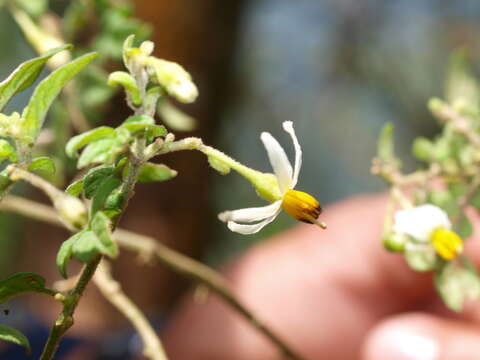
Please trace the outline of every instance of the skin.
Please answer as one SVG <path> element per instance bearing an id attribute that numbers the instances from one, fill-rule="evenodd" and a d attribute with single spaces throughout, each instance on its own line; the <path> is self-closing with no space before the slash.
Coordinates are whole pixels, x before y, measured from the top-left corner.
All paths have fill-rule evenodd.
<path id="1" fill-rule="evenodd" d="M 314 226 L 300 225 L 249 250 L 225 270 L 234 290 L 245 304 L 274 329 L 307 359 L 378 360 L 406 360 L 411 359 L 434 360 L 472 360 L 480 358 L 480 312 L 477 304 L 469 303 L 461 314 L 454 314 L 443 306 L 433 288 L 430 274 L 415 273 L 407 267 L 401 255 L 386 252 L 379 243 L 386 204 L 385 196 L 370 195 L 351 198 L 328 207 L 320 218 L 328 224 L 328 230 L 323 231 Z M 171 360 L 214 360 L 281 359 L 275 349 L 237 315 L 225 306 L 213 295 L 205 302 L 196 302 L 190 294 L 180 306 L 164 336 L 165 344 Z M 478 265 L 480 257 L 480 250 L 474 237 L 468 243 L 466 253 Z M 477 216 L 473 213 L 471 218 L 475 221 Z"/>

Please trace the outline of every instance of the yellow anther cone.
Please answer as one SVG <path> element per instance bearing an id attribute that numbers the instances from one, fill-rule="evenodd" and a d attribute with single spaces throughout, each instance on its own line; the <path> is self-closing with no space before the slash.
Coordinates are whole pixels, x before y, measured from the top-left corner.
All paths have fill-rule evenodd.
<path id="1" fill-rule="evenodd" d="M 431 242 L 436 251 L 443 259 L 447 260 L 451 260 L 458 256 L 463 250 L 463 241 L 455 232 L 441 228 L 434 231 L 431 236 Z"/>

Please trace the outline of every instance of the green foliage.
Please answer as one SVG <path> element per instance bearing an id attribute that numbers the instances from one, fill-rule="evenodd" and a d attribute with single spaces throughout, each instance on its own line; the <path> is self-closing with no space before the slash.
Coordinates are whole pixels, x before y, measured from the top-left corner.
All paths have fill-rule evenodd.
<path id="1" fill-rule="evenodd" d="M 71 49 L 72 45 L 64 45 L 64 46 L 53 49 L 38 57 L 27 61 L 19 65 L 5 80 L 0 83 L 0 110 L 1 112 L 8 102 L 13 96 L 29 87 L 37 79 L 48 60 L 58 52 Z M 27 0 L 29 2 L 33 1 Z"/>
<path id="2" fill-rule="evenodd" d="M 380 133 L 377 148 L 377 153 L 379 158 L 385 162 L 389 162 L 394 159 L 394 151 L 393 132 L 394 128 L 392 123 L 388 122 L 383 127 Z"/>
<path id="3" fill-rule="evenodd" d="M 169 180 L 176 176 L 177 172 L 171 169 L 167 166 L 162 164 L 146 163 L 140 170 L 138 178 L 138 181 L 142 183 L 147 182 L 159 182 Z"/>
<path id="4" fill-rule="evenodd" d="M 13 297 L 20 295 L 24 293 L 31 292 L 42 293 L 50 295 L 54 295 L 56 293 L 54 291 L 45 287 L 45 279 L 39 275 L 34 273 L 17 273 L 6 278 L 0 279 L 0 304 L 3 303 Z"/>
<path id="5" fill-rule="evenodd" d="M 436 254 L 431 248 L 425 247 L 423 249 L 419 247 L 418 249 L 411 249 L 413 250 L 407 248 L 405 251 L 405 258 L 409 266 L 413 269 L 420 272 L 424 272 L 433 270 L 436 268 L 438 259 Z"/>
<path id="6" fill-rule="evenodd" d="M 118 247 L 115 241 L 113 240 L 111 230 L 112 224 L 108 216 L 103 213 L 102 211 L 96 212 L 91 222 L 91 226 L 94 233 L 97 237 L 103 246 L 103 253 L 108 256 L 113 258 L 117 257 L 119 252 Z"/>
<path id="7" fill-rule="evenodd" d="M 78 58 L 64 65 L 56 70 L 46 78 L 39 83 L 31 97 L 29 102 L 23 112 L 21 120 L 19 125 L 21 129 L 21 132 L 18 137 L 29 144 L 33 144 L 41 129 L 48 110 L 53 102 L 67 82 L 71 79 L 87 65 L 98 56 L 96 53 L 89 53 Z"/>
<path id="8" fill-rule="evenodd" d="M 37 18 L 44 14 L 48 9 L 48 0 L 14 0 L 15 4 L 18 6 L 28 14 L 33 17 Z"/>
<path id="9" fill-rule="evenodd" d="M 41 156 L 43 157 L 38 157 L 33 159 L 29 165 L 28 168 L 29 171 L 34 173 L 42 177 L 46 178 L 50 178 L 54 175 L 56 171 L 56 167 L 54 161 L 50 158 L 46 156 Z"/>
<path id="10" fill-rule="evenodd" d="M 31 353 L 31 349 L 29 341 L 25 335 L 24 335 L 19 331 L 9 326 L 4 325 L 0 325 L 0 340 L 1 340 L 19 345 L 25 348 L 26 353 L 29 354 Z"/>
<path id="11" fill-rule="evenodd" d="M 7 160 L 11 161 L 12 162 L 16 162 L 17 160 L 17 155 L 16 150 L 8 141 L 4 139 L 0 139 L 0 164 Z"/>
<path id="12" fill-rule="evenodd" d="M 73 137 L 69 140 L 66 146 L 66 152 L 68 156 L 73 157 L 78 155 L 77 152 L 83 147 L 94 141 L 105 138 L 111 136 L 115 134 L 115 130 L 113 128 L 106 126 L 101 126 L 83 133 Z"/>
<path id="13" fill-rule="evenodd" d="M 460 265 L 453 262 L 447 264 L 439 271 L 435 274 L 434 283 L 445 304 L 451 309 L 455 311 L 461 311 L 465 301 L 469 299 L 477 299 L 480 295 L 480 280 L 473 266 L 469 262 L 465 260 L 463 266 Z"/>
<path id="14" fill-rule="evenodd" d="M 152 117 L 145 115 L 135 115 L 128 118 L 121 126 L 117 128 L 119 130 L 124 129 L 129 131 L 133 135 L 143 132 L 147 137 L 152 138 L 167 135 L 168 132 L 164 126 L 160 125 L 155 125 L 155 121 Z"/>
<path id="15" fill-rule="evenodd" d="M 70 195 L 73 196 L 77 197 L 82 193 L 83 189 L 83 178 L 72 183 L 66 188 L 65 192 Z"/>
<path id="16" fill-rule="evenodd" d="M 108 80 L 108 85 L 113 86 L 119 85 L 123 87 L 132 100 L 133 104 L 137 106 L 141 105 L 142 101 L 139 90 L 136 83 L 135 79 L 128 73 L 123 71 L 117 71 L 110 74 Z"/>

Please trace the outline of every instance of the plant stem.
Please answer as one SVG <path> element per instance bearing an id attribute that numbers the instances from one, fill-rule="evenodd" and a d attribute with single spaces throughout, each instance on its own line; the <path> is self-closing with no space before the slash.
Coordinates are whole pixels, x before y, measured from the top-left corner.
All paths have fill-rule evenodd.
<path id="1" fill-rule="evenodd" d="M 148 358 L 152 360 L 168 360 L 159 338 L 145 316 L 132 300 L 122 291 L 121 284 L 114 279 L 111 273 L 110 264 L 104 259 L 99 265 L 93 280 L 106 299 L 108 299 L 133 325 L 142 339 L 144 345 L 143 354 Z"/>
<path id="2" fill-rule="evenodd" d="M 242 315 L 247 321 L 272 342 L 284 357 L 293 360 L 301 360 L 301 356 L 293 351 L 286 342 L 245 307 L 235 296 L 229 288 L 226 280 L 218 273 L 207 266 L 171 249 L 152 238 L 121 229 L 116 229 L 114 237 L 120 246 L 132 251 L 149 260 L 155 260 L 173 270 L 205 286 L 220 297 L 224 302 Z M 57 226 L 64 226 L 54 209 L 48 206 L 16 196 L 8 196 L 0 205 L 0 210 L 12 212 Z"/>

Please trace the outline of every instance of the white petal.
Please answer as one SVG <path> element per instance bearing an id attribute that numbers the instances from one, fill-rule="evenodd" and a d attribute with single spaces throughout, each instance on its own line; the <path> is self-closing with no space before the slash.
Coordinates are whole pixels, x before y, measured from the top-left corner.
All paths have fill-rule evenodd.
<path id="1" fill-rule="evenodd" d="M 292 188 L 292 168 L 290 163 L 283 149 L 277 141 L 268 132 L 263 132 L 261 135 L 261 140 L 262 140 L 267 151 L 270 163 L 277 178 L 279 185 L 280 190 L 282 194 L 288 190 Z"/>
<path id="2" fill-rule="evenodd" d="M 284 130 L 289 133 L 292 138 L 293 144 L 294 144 L 295 154 L 295 161 L 292 180 L 292 188 L 294 188 L 297 184 L 300 170 L 302 163 L 302 151 L 294 130 L 292 121 L 284 121 L 283 126 Z"/>
<path id="3" fill-rule="evenodd" d="M 393 232 L 405 233 L 421 241 L 428 242 L 432 231 L 440 227 L 447 229 L 451 229 L 451 223 L 445 211 L 436 206 L 430 204 L 426 204 L 414 208 L 395 212 L 395 220 L 393 228 Z"/>
<path id="4" fill-rule="evenodd" d="M 234 232 L 240 233 L 245 235 L 257 233 L 259 231 L 268 224 L 272 222 L 277 216 L 280 211 L 279 209 L 273 216 L 269 217 L 262 221 L 258 223 L 254 224 L 239 224 L 235 222 L 231 221 L 229 221 L 227 225 L 230 230 Z"/>
<path id="5" fill-rule="evenodd" d="M 232 221 L 239 222 L 252 222 L 259 221 L 271 216 L 275 215 L 281 206 L 282 200 L 279 200 L 271 204 L 263 207 L 248 208 L 230 211 L 223 212 L 218 215 L 219 219 L 224 222 Z"/>

